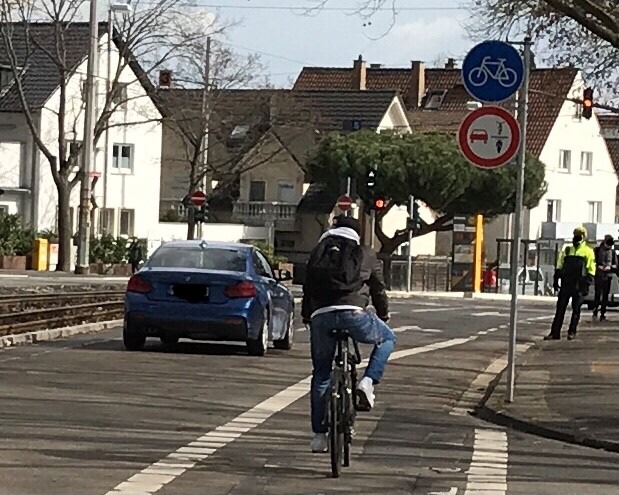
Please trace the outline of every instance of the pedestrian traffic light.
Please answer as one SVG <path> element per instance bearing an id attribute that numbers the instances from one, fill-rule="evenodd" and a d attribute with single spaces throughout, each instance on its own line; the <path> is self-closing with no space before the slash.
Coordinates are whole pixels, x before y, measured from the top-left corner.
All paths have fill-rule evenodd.
<path id="1" fill-rule="evenodd" d="M 409 217 L 407 220 L 407 228 L 411 230 L 416 231 L 421 230 L 422 222 L 419 210 L 420 207 L 418 202 L 413 199 L 412 204 L 413 212 L 410 211 L 410 204 L 408 208 L 409 213 Z"/>
<path id="2" fill-rule="evenodd" d="M 376 184 L 376 170 L 374 169 L 370 169 L 367 174 L 366 179 L 366 187 L 370 193 L 374 188 Z"/>
<path id="3" fill-rule="evenodd" d="M 386 207 L 387 203 L 385 198 L 380 196 L 375 198 L 374 197 L 373 208 L 374 210 L 379 211 L 384 210 Z"/>
<path id="4" fill-rule="evenodd" d="M 584 89 L 583 95 L 582 112 L 582 116 L 586 119 L 591 119 L 593 112 L 593 89 L 589 87 Z"/>
<path id="5" fill-rule="evenodd" d="M 209 213 L 208 202 L 203 203 L 199 208 L 197 208 L 194 214 L 194 218 L 195 222 L 204 222 L 208 221 L 209 216 L 208 215 Z"/>

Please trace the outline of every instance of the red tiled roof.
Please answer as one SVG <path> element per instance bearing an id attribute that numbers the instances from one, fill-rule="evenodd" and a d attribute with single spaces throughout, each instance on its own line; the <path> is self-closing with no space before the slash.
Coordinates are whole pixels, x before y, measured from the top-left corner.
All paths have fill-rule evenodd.
<path id="1" fill-rule="evenodd" d="M 619 115 L 615 114 L 599 114 L 598 112 L 597 117 L 602 131 L 606 131 L 613 130 L 617 132 L 616 136 L 619 136 Z M 616 172 L 619 176 L 619 137 L 611 136 L 613 137 L 605 137 L 605 141 L 612 161 Z M 619 184 L 617 190 L 617 204 L 619 204 Z"/>
<path id="2" fill-rule="evenodd" d="M 461 69 L 437 68 L 425 68 L 425 91 L 440 90 L 447 90 L 439 110 L 422 110 L 408 102 L 408 93 L 411 82 L 412 69 L 367 68 L 366 70 L 366 89 L 370 91 L 391 89 L 399 91 L 408 109 L 413 130 L 424 132 L 433 131 L 456 132 L 460 120 L 467 112 L 467 102 L 473 99 L 466 91 L 461 81 Z M 567 96 L 573 84 L 578 71 L 572 67 L 561 69 L 536 69 L 532 71 L 530 84 L 529 115 L 527 130 L 527 148 L 533 155 L 540 155 Z M 332 68 L 304 67 L 296 81 L 293 90 L 352 90 L 353 68 Z M 500 105 L 513 108 L 513 100 Z"/>

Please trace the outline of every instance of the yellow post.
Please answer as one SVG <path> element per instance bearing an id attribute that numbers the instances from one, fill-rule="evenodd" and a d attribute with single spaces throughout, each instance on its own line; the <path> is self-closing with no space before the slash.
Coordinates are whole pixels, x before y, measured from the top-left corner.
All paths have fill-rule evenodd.
<path id="1" fill-rule="evenodd" d="M 33 270 L 40 271 L 47 271 L 48 255 L 48 239 L 38 238 L 34 240 L 32 259 L 32 266 Z"/>
<path id="2" fill-rule="evenodd" d="M 474 292 L 481 292 L 482 280 L 483 255 L 484 219 L 483 215 L 476 215 L 476 230 L 474 250 L 473 280 L 473 286 Z"/>

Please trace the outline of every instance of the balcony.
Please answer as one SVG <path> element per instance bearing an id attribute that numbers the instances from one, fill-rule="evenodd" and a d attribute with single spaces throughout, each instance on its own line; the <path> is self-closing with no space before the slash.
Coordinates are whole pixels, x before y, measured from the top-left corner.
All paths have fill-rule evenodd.
<path id="1" fill-rule="evenodd" d="M 251 202 L 239 201 L 234 204 L 233 211 L 233 218 L 247 225 L 254 226 L 265 226 L 270 222 L 274 222 L 275 229 L 281 231 L 296 231 L 296 218 L 297 204 L 273 202 Z"/>

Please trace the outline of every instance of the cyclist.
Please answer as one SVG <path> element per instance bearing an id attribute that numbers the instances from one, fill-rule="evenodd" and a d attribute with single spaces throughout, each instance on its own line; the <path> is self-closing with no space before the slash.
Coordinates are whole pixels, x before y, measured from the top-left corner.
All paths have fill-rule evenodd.
<path id="1" fill-rule="evenodd" d="M 358 383 L 356 392 L 359 409 L 370 410 L 375 403 L 374 387 L 381 379 L 388 359 L 395 346 L 395 335 L 386 323 L 389 319 L 388 302 L 380 266 L 375 253 L 370 247 L 360 246 L 360 222 L 352 217 L 341 216 L 336 218 L 331 229 L 324 233 L 311 253 L 308 261 L 302 306 L 303 323 L 310 323 L 311 354 L 313 367 L 311 389 L 311 422 L 314 435 L 311 445 L 312 452 L 326 452 L 328 448 L 327 435 L 328 427 L 325 423 L 326 399 L 330 384 L 330 375 L 337 343 L 330 333 L 334 329 L 346 329 L 357 342 L 374 345 L 364 376 Z M 367 309 L 370 299 L 376 310 L 376 314 Z"/>

